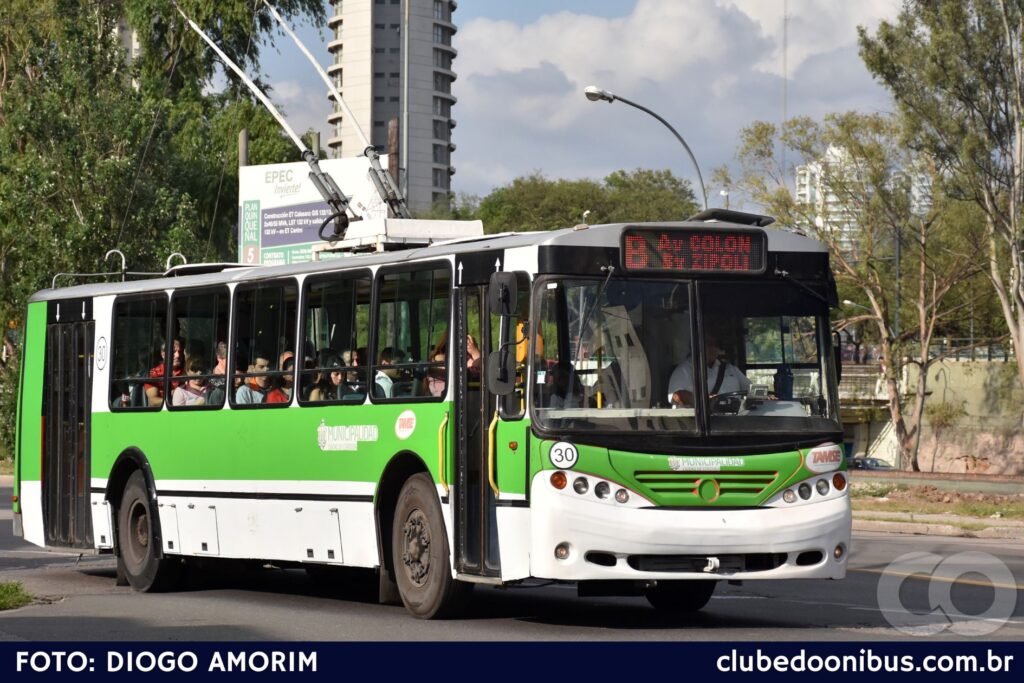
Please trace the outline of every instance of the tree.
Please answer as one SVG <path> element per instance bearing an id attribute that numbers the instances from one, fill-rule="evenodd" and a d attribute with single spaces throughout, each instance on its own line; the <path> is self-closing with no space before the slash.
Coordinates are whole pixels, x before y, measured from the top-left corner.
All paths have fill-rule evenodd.
<path id="1" fill-rule="evenodd" d="M 226 93 L 205 93 L 215 59 L 166 2 L 69 0 L 8 0 L 0 4 L 0 321 L 20 323 L 30 293 L 48 286 L 57 272 L 99 272 L 116 268 L 102 259 L 108 249 L 120 248 L 133 270 L 162 271 L 166 255 L 179 250 L 194 260 L 228 259 L 236 226 L 237 187 L 236 132 L 244 126 L 251 130 L 250 159 L 256 163 L 293 160 L 296 153 L 269 114 L 234 87 Z M 249 0 L 193 1 L 181 4 L 204 22 L 249 65 L 255 63 L 262 34 L 253 34 L 253 3 Z M 11 447 L 17 388 L 17 358 L 6 353 L 0 372 L 0 446 Z M 129 63 L 116 39 L 117 22 L 126 15 L 142 28 L 143 58 Z M 323 17 L 319 0 L 290 0 L 275 3 L 280 11 Z M 255 18 L 256 31 L 267 31 L 269 17 L 260 15 Z"/>
<path id="2" fill-rule="evenodd" d="M 1015 350 L 1019 380 L 1024 383 L 1024 192 L 1024 2 L 1018 0 L 907 0 L 895 23 L 882 22 L 874 35 L 859 27 L 861 55 L 870 72 L 888 88 L 906 120 L 905 139 L 912 147 L 933 157 L 940 174 L 955 179 L 951 186 L 959 191 L 959 196 L 978 205 L 984 217 L 987 273 L 994 287 Z"/>
<path id="3" fill-rule="evenodd" d="M 873 326 L 880 342 L 888 408 L 904 464 L 917 471 L 928 367 L 936 360 L 928 351 L 937 330 L 960 306 L 948 298 L 952 290 L 977 270 L 967 236 L 955 210 L 956 202 L 935 192 L 939 179 L 928 156 L 912 153 L 901 144 L 900 122 L 891 117 L 848 113 L 827 116 L 822 123 L 800 118 L 787 122 L 781 133 L 772 123 L 756 123 L 743 131 L 738 155 L 741 167 L 735 185 L 786 225 L 811 233 L 827 245 L 840 291 L 857 292 L 869 311 L 844 318 L 838 327 L 867 323 Z M 797 202 L 786 186 L 775 153 L 780 141 L 808 163 L 809 172 L 818 176 L 821 202 Z M 893 259 L 897 240 L 903 245 L 899 282 L 907 315 L 899 330 L 895 329 L 896 265 Z M 900 380 L 904 366 L 909 363 L 919 367 L 915 388 L 909 397 L 901 395 Z M 920 188 L 931 188 L 930 201 L 921 201 Z"/>
<path id="4" fill-rule="evenodd" d="M 698 212 L 696 198 L 688 182 L 677 178 L 670 171 L 638 169 L 632 172 L 616 171 L 600 182 L 588 179 L 570 180 L 565 179 L 549 180 L 538 172 L 517 178 L 507 185 L 497 188 L 480 201 L 475 217 L 482 219 L 486 232 L 549 230 L 573 226 L 582 222 L 591 223 L 684 220 Z"/>

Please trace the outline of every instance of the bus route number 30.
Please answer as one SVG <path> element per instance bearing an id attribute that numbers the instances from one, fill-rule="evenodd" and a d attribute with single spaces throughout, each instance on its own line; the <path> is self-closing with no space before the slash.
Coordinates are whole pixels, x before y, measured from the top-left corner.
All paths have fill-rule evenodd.
<path id="1" fill-rule="evenodd" d="M 549 455 L 550 462 L 556 467 L 560 469 L 570 469 L 574 467 L 578 460 L 578 450 L 573 444 L 566 442 L 558 442 L 552 446 Z"/>

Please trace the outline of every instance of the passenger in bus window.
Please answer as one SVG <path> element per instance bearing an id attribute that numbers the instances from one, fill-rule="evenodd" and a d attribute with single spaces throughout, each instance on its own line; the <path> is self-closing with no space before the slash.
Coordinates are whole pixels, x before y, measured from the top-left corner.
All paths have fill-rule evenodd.
<path id="1" fill-rule="evenodd" d="M 235 395 L 235 404 L 256 404 L 264 402 L 269 381 L 268 375 L 259 373 L 266 373 L 270 368 L 269 354 L 261 351 L 254 354 L 254 362 L 248 366 L 247 371 L 250 375 L 238 389 Z"/>
<path id="2" fill-rule="evenodd" d="M 704 357 L 707 363 L 707 378 L 709 395 L 713 397 L 722 394 L 748 391 L 751 383 L 742 371 L 722 357 L 724 353 L 721 342 L 721 332 L 708 327 L 705 331 Z M 668 388 L 668 400 L 673 406 L 694 407 L 693 391 L 694 387 L 692 358 L 688 358 L 675 368 L 670 378 Z"/>
<path id="3" fill-rule="evenodd" d="M 547 407 L 555 409 L 573 409 L 581 407 L 581 398 L 583 393 L 582 384 L 577 373 L 573 372 L 571 364 L 567 362 L 559 362 L 548 371 L 545 378 L 548 402 Z"/>
<path id="4" fill-rule="evenodd" d="M 265 403 L 289 403 L 291 400 L 292 390 L 294 381 L 293 377 L 293 373 L 295 362 L 294 354 L 290 351 L 286 351 L 280 356 L 281 360 L 279 366 L 285 373 L 274 378 L 272 382 L 273 386 L 266 396 Z"/>
<path id="5" fill-rule="evenodd" d="M 466 344 L 467 356 L 467 365 L 470 370 L 476 370 L 478 375 L 481 363 L 481 352 L 475 340 L 472 335 L 467 334 Z"/>
<path id="6" fill-rule="evenodd" d="M 438 397 L 445 395 L 447 372 L 445 364 L 446 355 L 447 332 L 429 353 L 429 360 L 432 364 L 428 369 L 423 381 L 423 385 L 419 395 Z"/>
<path id="7" fill-rule="evenodd" d="M 160 352 L 161 362 L 156 366 L 150 369 L 148 376 L 152 379 L 156 379 L 160 382 L 148 382 L 144 385 L 148 406 L 160 406 L 163 401 L 163 384 L 162 380 L 165 374 L 166 355 L 165 350 L 166 345 L 162 339 L 160 345 Z M 180 338 L 175 338 L 173 342 L 172 377 L 180 377 L 183 373 L 182 344 Z M 180 385 L 180 381 L 171 381 L 172 390 Z"/>
<path id="8" fill-rule="evenodd" d="M 377 392 L 374 395 L 384 398 L 393 398 L 394 379 L 395 371 L 391 369 L 386 369 L 382 367 L 376 374 L 374 381 Z M 397 350 L 391 347 L 387 347 L 381 351 L 379 358 L 379 364 L 382 366 L 392 366 L 397 355 Z"/>
<path id="9" fill-rule="evenodd" d="M 307 401 L 315 402 L 333 400 L 337 399 L 339 395 L 339 387 L 342 383 L 343 373 L 341 360 L 333 350 L 327 349 L 319 351 L 317 362 L 319 370 L 316 374 L 312 388 L 309 393 Z"/>
<path id="10" fill-rule="evenodd" d="M 353 368 L 344 374 L 344 380 L 339 388 L 339 398 L 348 399 L 353 399 L 365 397 L 365 384 L 361 381 L 360 372 L 356 369 L 360 367 L 360 355 L 357 349 L 347 350 L 342 353 L 342 360 L 344 367 Z"/>
<path id="11" fill-rule="evenodd" d="M 185 366 L 187 379 L 173 391 L 171 404 L 175 406 L 198 406 L 205 405 L 209 390 L 206 379 L 196 376 L 206 374 L 205 360 L 202 356 L 196 354 L 188 356 Z"/>
<path id="12" fill-rule="evenodd" d="M 216 343 L 215 352 L 217 362 L 210 373 L 219 376 L 210 380 L 208 384 L 208 399 L 210 405 L 219 405 L 223 404 L 225 393 L 227 362 L 227 346 L 226 342 L 221 341 Z"/>

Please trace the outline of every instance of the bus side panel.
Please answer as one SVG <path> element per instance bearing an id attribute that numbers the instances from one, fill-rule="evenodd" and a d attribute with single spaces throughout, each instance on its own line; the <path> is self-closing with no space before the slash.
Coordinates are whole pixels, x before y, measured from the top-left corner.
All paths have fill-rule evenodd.
<path id="1" fill-rule="evenodd" d="M 15 468 L 14 492 L 19 498 L 25 540 L 40 546 L 45 546 L 42 504 L 41 481 L 42 425 L 47 306 L 46 301 L 29 304 L 24 331 L 23 375 L 19 390 L 18 431 Z"/>
<path id="2" fill-rule="evenodd" d="M 94 421 L 96 413 L 110 413 L 109 395 L 112 328 L 112 313 L 115 296 L 104 296 L 93 299 L 93 315 L 95 323 L 95 348 L 92 371 L 93 378 L 91 411 Z M 90 470 L 89 475 L 91 520 L 95 548 L 102 550 L 113 548 L 113 516 L 114 510 L 107 499 L 106 482 L 110 470 L 106 465 L 98 467 L 93 456 L 96 446 L 95 428 L 90 432 Z"/>

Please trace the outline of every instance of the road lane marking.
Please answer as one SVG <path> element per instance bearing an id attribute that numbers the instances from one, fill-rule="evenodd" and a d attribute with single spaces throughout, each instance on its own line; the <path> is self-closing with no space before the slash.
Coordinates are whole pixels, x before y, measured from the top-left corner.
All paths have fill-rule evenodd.
<path id="1" fill-rule="evenodd" d="M 1014 590 L 1024 590 L 1024 586 L 1016 584 L 1005 584 L 959 577 L 952 579 L 921 574 L 895 571 L 865 568 L 849 568 L 847 572 L 855 572 L 895 576 L 923 580 L 985 587 L 1006 588 Z M 968 571 L 964 573 L 970 573 L 970 569 Z"/>

